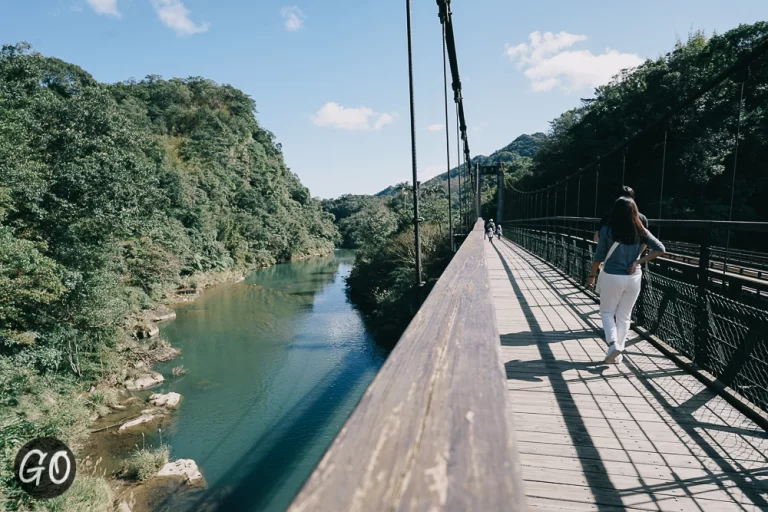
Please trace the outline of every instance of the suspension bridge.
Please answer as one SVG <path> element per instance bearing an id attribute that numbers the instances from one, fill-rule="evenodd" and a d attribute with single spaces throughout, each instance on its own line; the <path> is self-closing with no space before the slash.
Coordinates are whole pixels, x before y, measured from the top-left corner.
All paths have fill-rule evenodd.
<path id="1" fill-rule="evenodd" d="M 436 0 L 443 29 L 446 127 L 448 123 L 448 64 L 456 109 L 459 160 L 458 217 L 451 211 L 450 235 L 458 250 L 364 396 L 289 509 L 293 511 L 445 510 L 466 511 L 622 511 L 768 511 L 768 256 L 755 241 L 765 237 L 768 223 L 734 221 L 733 208 L 742 115 L 748 107 L 744 88 L 767 86 L 749 78 L 751 66 L 765 65 L 768 40 L 758 41 L 742 58 L 703 84 L 695 95 L 681 100 L 661 118 L 563 179 L 534 190 L 505 183 L 504 167 L 471 165 L 449 0 Z M 622 365 L 603 364 L 606 346 L 599 315 L 599 300 L 587 286 L 599 217 L 617 185 L 627 183 L 627 155 L 638 139 L 658 136 L 661 153 L 659 176 L 644 176 L 659 185 L 658 214 L 649 219 L 650 229 L 666 242 L 668 253 L 644 267 L 642 291 L 633 313 L 633 328 Z M 728 220 L 676 219 L 663 217 L 665 171 L 670 121 L 703 104 L 697 101 L 724 84 L 734 84 L 736 127 L 730 152 L 733 177 Z M 493 242 L 485 239 L 480 200 L 482 179 L 489 175 L 497 176 L 496 218 L 504 227 L 504 237 Z M 412 102 L 413 186 L 417 286 L 421 286 L 418 191 Z M 410 62 L 410 2 L 406 2 Z M 445 139 L 450 173 L 450 142 Z"/>

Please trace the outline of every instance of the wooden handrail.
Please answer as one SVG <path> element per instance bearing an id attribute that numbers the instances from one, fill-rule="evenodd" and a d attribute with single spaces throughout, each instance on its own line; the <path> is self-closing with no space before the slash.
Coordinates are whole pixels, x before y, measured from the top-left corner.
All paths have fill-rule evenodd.
<path id="1" fill-rule="evenodd" d="M 291 512 L 325 512 L 392 510 L 523 511 L 524 500 L 511 423 L 507 411 L 506 376 L 500 355 L 500 342 L 490 290 L 484 251 L 483 221 L 479 220 L 400 339 L 397 345 L 331 446 L 290 507 Z"/>

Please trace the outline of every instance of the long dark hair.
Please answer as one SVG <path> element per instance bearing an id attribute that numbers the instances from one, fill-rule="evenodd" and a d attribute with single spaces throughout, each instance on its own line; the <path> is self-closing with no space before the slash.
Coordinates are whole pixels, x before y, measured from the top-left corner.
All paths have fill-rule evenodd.
<path id="1" fill-rule="evenodd" d="M 625 197 L 620 197 L 614 203 L 611 212 L 611 220 L 610 224 L 612 232 L 612 237 L 614 241 L 626 244 L 634 244 L 639 243 L 645 234 L 645 229 L 639 217 L 638 210 L 635 202 L 631 198 Z"/>

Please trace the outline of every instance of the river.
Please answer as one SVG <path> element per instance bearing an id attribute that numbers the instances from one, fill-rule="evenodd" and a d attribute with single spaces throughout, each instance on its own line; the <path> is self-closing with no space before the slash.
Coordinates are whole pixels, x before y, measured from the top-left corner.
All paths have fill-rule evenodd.
<path id="1" fill-rule="evenodd" d="M 241 283 L 218 285 L 204 292 L 196 301 L 176 307 L 177 318 L 161 326 L 161 334 L 183 353 L 175 360 L 155 367 L 168 379 L 157 392 L 177 391 L 183 398 L 176 418 L 159 435 L 171 447 L 171 458 L 191 458 L 197 462 L 208 484 L 204 491 L 180 494 L 152 506 L 161 510 L 201 510 L 284 511 L 325 451 L 384 362 L 389 351 L 375 344 L 358 314 L 346 299 L 344 278 L 350 271 L 354 253 L 337 250 L 334 255 L 274 266 L 254 273 Z M 172 378 L 172 368 L 183 364 L 186 375 Z M 153 435 L 149 442 L 160 442 Z"/>

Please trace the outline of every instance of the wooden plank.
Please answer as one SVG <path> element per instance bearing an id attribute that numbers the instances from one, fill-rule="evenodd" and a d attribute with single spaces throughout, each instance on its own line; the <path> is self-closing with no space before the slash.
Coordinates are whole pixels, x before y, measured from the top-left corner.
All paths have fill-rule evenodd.
<path id="1" fill-rule="evenodd" d="M 527 501 L 530 509 L 539 512 L 561 512 L 565 511 L 574 512 L 622 512 L 636 510 L 624 507 L 614 507 L 601 505 L 599 506 L 594 504 L 546 498 L 529 497 Z"/>
<path id="2" fill-rule="evenodd" d="M 335 440 L 288 510 L 293 512 L 399 510 L 523 510 L 524 498 L 512 431 L 508 423 L 504 371 L 499 355 L 500 347 L 486 270 L 481 220 L 459 250 Z"/>
<path id="3" fill-rule="evenodd" d="M 601 432 L 597 429 L 592 429 L 587 433 L 580 434 L 563 428 L 556 432 L 542 432 L 538 429 L 526 430 L 524 425 L 516 425 L 516 432 L 518 443 L 529 442 L 568 446 L 590 443 L 599 448 L 605 448 L 675 455 L 690 455 L 709 458 L 714 457 L 691 442 L 670 441 L 668 435 L 662 435 L 655 439 L 650 439 L 645 432 L 639 435 L 628 432 L 616 432 L 606 429 Z M 765 454 L 755 450 L 749 450 L 745 453 L 727 454 L 723 451 L 718 458 L 729 460 L 762 461 L 763 466 L 768 464 L 768 459 Z"/>
<path id="4" fill-rule="evenodd" d="M 740 460 L 738 466 L 733 467 L 724 457 L 698 456 L 687 454 L 673 454 L 654 451 L 645 451 L 633 450 L 628 447 L 608 448 L 597 446 L 590 440 L 582 443 L 573 442 L 569 445 L 556 444 L 539 442 L 527 442 L 517 441 L 518 453 L 524 453 L 542 455 L 580 457 L 581 459 L 592 458 L 607 461 L 628 462 L 636 464 L 665 465 L 671 468 L 706 468 L 718 471 L 740 473 L 745 470 L 765 468 L 765 460 Z M 581 455 L 579 448 L 585 446 L 594 446 L 595 450 L 590 450 L 588 454 Z M 726 469 L 722 469 L 724 466 L 732 466 Z"/>
<path id="5" fill-rule="evenodd" d="M 739 482 L 739 473 L 727 473 L 715 472 L 702 468 L 671 468 L 665 465 L 638 464 L 606 460 L 600 461 L 575 457 L 550 456 L 520 453 L 520 461 L 523 475 L 527 474 L 527 465 L 539 469 L 581 471 L 600 474 L 628 476 L 637 476 L 641 478 L 650 478 L 659 479 L 669 482 L 676 482 L 690 480 L 694 481 L 715 482 L 722 480 L 734 482 Z M 744 479 L 750 488 L 760 490 L 763 494 L 768 488 L 768 475 L 764 476 L 746 475 Z M 742 491 L 747 492 L 746 488 L 742 487 Z"/>
<path id="6" fill-rule="evenodd" d="M 546 498 L 555 496 L 559 499 L 566 502 L 576 502 L 600 505 L 599 510 L 606 506 L 619 508 L 624 507 L 638 510 L 653 511 L 698 512 L 722 512 L 727 510 L 755 512 L 761 512 L 760 508 L 752 504 L 728 503 L 716 501 L 643 492 L 642 490 L 635 490 L 630 493 L 616 495 L 606 489 L 554 483 L 527 481 L 526 488 L 529 497 Z"/>
<path id="7" fill-rule="evenodd" d="M 589 485 L 607 489 L 616 488 L 623 493 L 641 489 L 655 494 L 671 496 L 686 497 L 716 501 L 742 503 L 752 505 L 753 501 L 739 489 L 738 485 L 732 481 L 721 479 L 716 482 L 708 481 L 677 482 L 647 477 L 642 478 L 635 475 L 607 475 L 599 473 L 587 475 L 582 471 L 573 471 L 557 469 L 547 469 L 531 467 L 525 467 L 524 475 L 524 481 L 535 481 L 559 484 L 585 486 Z"/>

